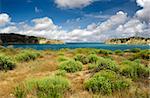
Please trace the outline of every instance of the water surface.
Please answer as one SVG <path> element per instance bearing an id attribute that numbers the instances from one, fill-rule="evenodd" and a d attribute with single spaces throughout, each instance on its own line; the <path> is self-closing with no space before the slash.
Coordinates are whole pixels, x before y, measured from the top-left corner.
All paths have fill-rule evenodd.
<path id="1" fill-rule="evenodd" d="M 93 48 L 102 49 L 117 50 L 119 49 L 122 50 L 137 48 L 144 49 L 150 49 L 150 46 L 148 45 L 113 45 L 109 44 L 97 43 L 67 43 L 65 44 L 16 44 L 12 46 L 15 48 L 31 48 L 39 50 L 43 50 L 50 49 L 56 50 L 64 48 L 74 49 L 79 48 Z"/>

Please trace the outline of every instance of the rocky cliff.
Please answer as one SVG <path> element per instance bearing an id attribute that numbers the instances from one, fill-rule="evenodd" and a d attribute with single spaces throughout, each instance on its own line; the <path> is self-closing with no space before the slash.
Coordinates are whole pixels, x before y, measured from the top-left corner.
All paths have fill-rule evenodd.
<path id="1" fill-rule="evenodd" d="M 150 44 L 150 38 L 136 37 L 131 37 L 129 38 L 120 38 L 114 39 L 110 39 L 105 42 L 107 44 Z"/>
<path id="2" fill-rule="evenodd" d="M 0 43 L 1 45 L 6 44 L 10 45 L 11 44 L 38 44 L 39 43 L 38 38 L 31 36 L 22 35 L 10 33 L 11 34 L 0 34 Z"/>
<path id="3" fill-rule="evenodd" d="M 8 45 L 15 44 L 64 44 L 64 42 L 60 40 L 48 40 L 44 38 L 42 38 L 31 36 L 22 35 L 11 33 L 7 34 L 3 33 L 0 33 L 0 45 L 4 45 L 4 44 Z"/>

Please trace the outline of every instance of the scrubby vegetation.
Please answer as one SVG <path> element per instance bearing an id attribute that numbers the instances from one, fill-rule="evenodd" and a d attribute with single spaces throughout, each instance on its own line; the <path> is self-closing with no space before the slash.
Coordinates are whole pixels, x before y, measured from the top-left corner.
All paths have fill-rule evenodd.
<path id="1" fill-rule="evenodd" d="M 89 64 L 89 69 L 93 69 L 94 68 L 98 70 L 98 71 L 104 69 L 109 69 L 115 71 L 119 70 L 118 69 L 118 65 L 115 63 L 116 62 L 112 60 L 107 58 L 99 57 L 96 63 L 94 64 Z"/>
<path id="2" fill-rule="evenodd" d="M 84 64 L 90 63 L 89 62 L 89 58 L 85 57 L 87 56 L 82 54 L 77 54 L 74 58 L 75 61 L 79 61 Z"/>
<path id="3" fill-rule="evenodd" d="M 40 56 L 40 53 L 36 51 L 30 50 L 31 49 L 27 50 L 21 51 L 22 52 L 17 55 L 16 56 L 16 60 L 23 62 L 31 60 L 35 60 L 36 58 Z"/>
<path id="4" fill-rule="evenodd" d="M 150 50 L 142 50 L 138 52 L 137 52 L 134 54 L 133 55 L 130 59 L 130 60 L 141 59 L 149 60 L 150 58 Z"/>
<path id="5" fill-rule="evenodd" d="M 0 55 L 0 70 L 10 70 L 14 69 L 14 68 L 16 65 L 14 61 L 13 61 L 11 57 L 3 55 Z"/>
<path id="6" fill-rule="evenodd" d="M 123 55 L 123 51 L 119 50 L 115 50 L 114 52 L 116 53 L 114 54 Z"/>
<path id="7" fill-rule="evenodd" d="M 61 98 L 66 91 L 70 88 L 70 84 L 69 80 L 66 79 L 66 78 L 59 76 L 53 76 L 51 77 L 46 77 L 39 79 L 34 79 L 28 80 L 24 82 L 15 88 L 14 95 L 18 98 L 26 98 L 27 95 L 30 94 L 30 96 L 35 95 L 33 96 L 37 96 L 37 98 Z"/>
<path id="8" fill-rule="evenodd" d="M 96 63 L 99 59 L 99 57 L 95 54 L 90 54 L 90 56 L 89 54 L 87 58 L 89 59 L 89 63 Z"/>
<path id="9" fill-rule="evenodd" d="M 38 51 L 40 50 L 25 49 L 1 48 L 0 49 L 0 98 L 60 98 L 85 98 L 83 97 L 92 98 L 149 98 L 150 92 L 150 88 L 148 87 L 149 81 L 150 68 L 149 63 L 150 63 L 149 58 L 150 54 L 149 50 L 133 49 L 129 49 L 124 51 L 120 50 L 113 51 L 100 49 L 81 49 L 83 48 L 75 49 L 48 50 Z M 1 71 L 6 70 L 8 71 Z"/>
<path id="10" fill-rule="evenodd" d="M 150 72 L 150 68 L 145 67 L 143 64 L 141 64 L 139 60 L 131 61 L 127 61 L 129 60 L 122 62 L 121 66 L 119 67 L 120 69 L 120 73 L 125 76 L 135 79 L 139 77 L 140 78 L 148 77 L 146 78 L 148 78 Z"/>
<path id="11" fill-rule="evenodd" d="M 114 53 L 110 50 L 108 50 L 100 49 L 99 51 L 99 55 L 100 54 L 108 55 Z"/>
<path id="12" fill-rule="evenodd" d="M 129 80 L 122 77 L 118 75 L 114 72 L 109 70 L 104 70 L 102 71 L 101 71 L 97 73 L 92 77 L 90 79 L 86 80 L 84 84 L 86 89 L 95 93 L 95 92 L 99 93 L 100 92 L 102 94 L 110 94 L 114 91 L 118 90 L 122 90 L 128 88 L 129 88 L 131 82 Z"/>
<path id="13" fill-rule="evenodd" d="M 81 62 L 72 60 L 70 60 L 62 62 L 59 66 L 59 69 L 64 70 L 68 72 L 72 72 L 81 71 L 82 70 L 82 66 L 83 66 Z"/>

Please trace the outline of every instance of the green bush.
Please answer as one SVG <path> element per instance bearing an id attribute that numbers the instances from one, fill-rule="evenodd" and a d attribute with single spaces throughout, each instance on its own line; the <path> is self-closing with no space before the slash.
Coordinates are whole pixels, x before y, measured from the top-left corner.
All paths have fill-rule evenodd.
<path id="1" fill-rule="evenodd" d="M 89 63 L 96 63 L 99 59 L 99 57 L 95 54 L 91 54 L 87 56 L 87 57 L 89 61 Z"/>
<path id="2" fill-rule="evenodd" d="M 141 51 L 141 49 L 139 48 L 132 48 L 134 49 L 130 49 L 130 52 L 136 53 Z"/>
<path id="3" fill-rule="evenodd" d="M 150 68 L 146 67 L 138 61 L 124 61 L 119 68 L 120 68 L 120 72 L 123 76 L 124 75 L 128 77 L 132 77 L 131 78 L 135 79 L 139 77 L 144 78 L 144 77 L 148 77 L 150 72 Z"/>
<path id="4" fill-rule="evenodd" d="M 118 75 L 114 72 L 109 70 L 103 70 L 97 73 L 92 77 L 84 82 L 85 89 L 88 89 L 86 90 L 91 91 L 95 93 L 99 93 L 100 92 L 102 94 L 110 94 L 115 91 L 119 90 L 123 90 L 129 87 L 131 82 L 131 81 L 122 77 Z"/>
<path id="5" fill-rule="evenodd" d="M 59 69 L 64 70 L 68 72 L 72 72 L 81 71 L 82 70 L 82 66 L 83 66 L 81 62 L 72 60 L 67 60 L 69 61 L 65 61 L 61 63 L 60 62 Z"/>
<path id="6" fill-rule="evenodd" d="M 66 78 L 59 76 L 53 76 L 51 77 L 47 77 L 39 79 L 34 79 L 26 81 L 15 88 L 14 95 L 18 98 L 26 98 L 28 94 L 38 98 L 62 98 L 64 93 L 70 88 L 70 83 Z"/>
<path id="7" fill-rule="evenodd" d="M 94 63 L 89 63 L 88 65 L 88 69 L 93 69 L 97 67 L 98 66 Z"/>
<path id="8" fill-rule="evenodd" d="M 12 58 L 4 55 L 0 55 L 0 70 L 13 70 L 11 69 L 15 68 L 16 64 L 15 63 L 12 59 Z"/>
<path id="9" fill-rule="evenodd" d="M 16 58 L 17 61 L 25 62 L 26 61 L 34 60 L 38 57 L 42 55 L 39 53 L 40 52 L 29 50 L 25 50 L 21 52 L 22 53 L 17 54 L 15 58 Z"/>
<path id="10" fill-rule="evenodd" d="M 74 50 L 75 52 L 75 54 L 97 54 L 98 53 L 98 49 L 86 48 L 78 48 Z"/>
<path id="11" fill-rule="evenodd" d="M 132 58 L 131 59 L 131 60 L 140 59 L 141 58 L 142 59 L 149 60 L 150 58 L 150 50 L 142 50 L 139 52 L 134 54 Z"/>
<path id="12" fill-rule="evenodd" d="M 119 55 L 123 55 L 123 51 L 121 50 L 115 50 L 115 52 L 114 50 L 115 54 Z"/>
<path id="13" fill-rule="evenodd" d="M 89 63 L 89 60 L 85 55 L 81 54 L 77 54 L 74 58 L 75 61 L 79 61 L 83 64 L 85 64 Z"/>
<path id="14" fill-rule="evenodd" d="M 112 60 L 107 58 L 99 57 L 98 61 L 94 64 L 89 64 L 89 69 L 95 68 L 98 69 L 98 68 L 103 69 L 109 69 L 114 71 L 118 71 L 118 66 L 115 62 L 115 61 Z"/>
<path id="15" fill-rule="evenodd" d="M 99 54 L 101 54 L 108 55 L 114 53 L 110 50 L 106 50 L 103 49 L 99 50 Z"/>
<path id="16" fill-rule="evenodd" d="M 66 75 L 66 71 L 64 70 L 57 70 L 55 73 L 56 76 L 65 76 Z"/>
<path id="17" fill-rule="evenodd" d="M 58 56 L 58 61 L 61 62 L 69 60 L 69 58 L 64 56 L 60 56 L 59 58 Z"/>

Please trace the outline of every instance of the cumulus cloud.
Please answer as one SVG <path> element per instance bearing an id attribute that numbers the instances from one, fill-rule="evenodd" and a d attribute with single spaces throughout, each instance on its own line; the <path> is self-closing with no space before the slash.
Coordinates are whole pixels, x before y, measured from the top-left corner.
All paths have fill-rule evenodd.
<path id="1" fill-rule="evenodd" d="M 56 3 L 58 7 L 63 8 L 73 9 L 74 8 L 81 8 L 89 5 L 94 1 L 92 0 L 55 0 L 54 2 Z"/>
<path id="2" fill-rule="evenodd" d="M 138 5 L 142 7 L 142 9 L 136 12 L 136 16 L 140 19 L 144 21 L 150 22 L 150 13 L 149 15 L 150 11 L 150 0 L 136 0 Z"/>
<path id="3" fill-rule="evenodd" d="M 10 19 L 9 15 L 5 14 L 0 14 L 2 15 L 0 18 L 0 24 L 5 24 L 9 22 L 10 22 L 10 24 L 8 26 L 2 27 L 0 28 L 0 32 L 3 33 L 14 33 L 27 35 L 40 37 L 44 37 L 48 39 L 57 39 L 67 41 L 103 41 L 107 39 L 112 38 L 127 37 L 136 36 L 149 37 L 150 35 L 150 17 L 148 13 L 150 13 L 149 10 L 149 0 L 137 0 L 137 4 L 143 8 L 137 11 L 133 17 L 128 17 L 127 13 L 126 13 L 122 11 L 117 12 L 116 14 L 109 17 L 106 21 L 102 22 L 89 24 L 86 28 L 82 29 L 78 28 L 75 28 L 69 32 L 62 29 L 57 25 L 53 23 L 52 19 L 51 19 L 47 17 L 33 19 L 32 21 L 29 21 L 34 24 L 32 25 L 27 24 L 29 23 L 23 22 L 19 23 L 11 24 Z M 64 2 L 65 0 L 61 0 L 63 3 L 64 4 L 63 7 L 67 6 L 68 7 L 69 7 L 68 3 Z M 77 0 L 72 2 L 73 7 L 77 7 L 73 4 L 77 4 L 75 2 L 80 1 L 81 0 Z M 75 20 L 80 22 L 80 18 L 79 18 Z M 83 2 L 85 1 L 83 0 L 82 0 Z M 5 18 L 3 17 L 6 16 Z"/>
<path id="4" fill-rule="evenodd" d="M 0 25 L 4 25 L 9 22 L 10 22 L 11 19 L 8 14 L 4 13 L 0 13 Z"/>

